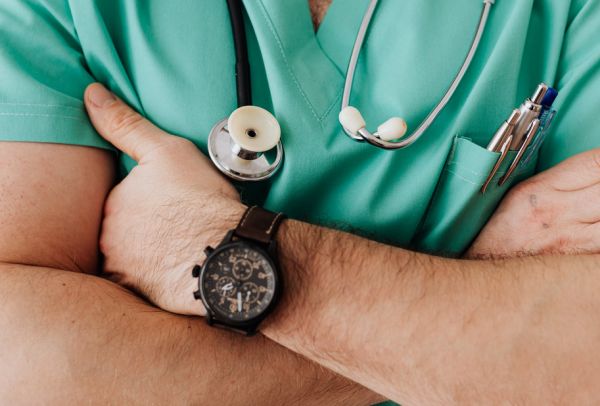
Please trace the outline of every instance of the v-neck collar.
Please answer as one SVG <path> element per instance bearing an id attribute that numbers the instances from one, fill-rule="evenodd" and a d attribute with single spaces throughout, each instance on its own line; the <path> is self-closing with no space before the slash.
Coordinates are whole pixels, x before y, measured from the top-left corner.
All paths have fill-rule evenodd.
<path id="1" fill-rule="evenodd" d="M 324 53 L 330 58 L 340 72 L 345 75 L 358 30 L 365 12 L 369 4 L 369 0 L 353 0 L 357 3 L 348 8 L 348 4 L 340 0 L 334 0 L 327 11 L 318 29 L 315 34 L 316 39 Z"/>
<path id="2" fill-rule="evenodd" d="M 301 97 L 311 113 L 319 122 L 329 115 L 341 98 L 345 73 L 356 34 L 362 18 L 362 14 L 368 4 L 368 0 L 353 0 L 360 3 L 356 6 L 348 7 L 338 0 L 332 2 L 319 28 L 315 34 L 307 0 L 245 0 L 244 4 L 259 42 L 270 83 L 274 85 L 281 80 L 280 89 L 290 89 L 290 84 L 299 91 Z M 292 97 L 288 90 L 286 97 Z"/>

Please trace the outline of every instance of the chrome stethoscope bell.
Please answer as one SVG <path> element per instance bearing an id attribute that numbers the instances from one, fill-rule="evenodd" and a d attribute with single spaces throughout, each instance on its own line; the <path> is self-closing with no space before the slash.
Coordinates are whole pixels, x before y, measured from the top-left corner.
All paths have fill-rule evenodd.
<path id="1" fill-rule="evenodd" d="M 231 178 L 240 181 L 260 181 L 270 178 L 279 168 L 283 159 L 283 148 L 280 140 L 281 136 L 281 128 L 276 118 L 268 111 L 259 107 L 248 105 L 236 109 L 229 117 L 217 123 L 210 132 L 208 140 L 208 151 L 211 159 L 215 165 L 222 173 Z"/>

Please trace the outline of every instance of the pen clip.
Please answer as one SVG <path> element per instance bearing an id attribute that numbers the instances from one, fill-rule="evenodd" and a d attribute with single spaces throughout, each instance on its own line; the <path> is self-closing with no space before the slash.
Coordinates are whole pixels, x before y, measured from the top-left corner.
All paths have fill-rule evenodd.
<path id="1" fill-rule="evenodd" d="M 510 143 L 511 145 L 513 139 L 513 135 L 511 134 L 505 138 L 499 149 L 500 155 L 493 168 L 490 172 L 480 191 L 481 191 L 481 194 L 485 194 L 486 191 L 507 155 L 509 151 Z"/>
<path id="2" fill-rule="evenodd" d="M 539 119 L 535 119 L 530 125 L 525 138 L 523 142 L 519 148 L 518 152 L 506 173 L 499 181 L 498 185 L 503 186 L 513 173 L 515 171 L 527 149 L 531 143 L 540 128 L 541 123 Z"/>
<path id="3" fill-rule="evenodd" d="M 546 137 L 552 124 L 554 118 L 556 114 L 556 110 L 548 109 L 550 110 L 545 111 L 540 118 L 541 123 L 539 133 L 535 137 L 531 143 L 529 150 L 526 154 L 523 159 L 523 165 L 528 165 L 530 161 L 534 158 L 537 152 L 538 152 Z"/>

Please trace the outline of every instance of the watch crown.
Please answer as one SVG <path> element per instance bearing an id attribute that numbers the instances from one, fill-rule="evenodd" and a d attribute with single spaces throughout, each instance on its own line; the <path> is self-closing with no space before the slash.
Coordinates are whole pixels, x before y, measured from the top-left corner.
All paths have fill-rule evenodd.
<path id="1" fill-rule="evenodd" d="M 194 298 L 197 300 L 200 300 L 201 298 L 201 296 L 200 291 L 194 291 L 193 296 L 194 294 Z"/>
<path id="2" fill-rule="evenodd" d="M 192 276 L 195 278 L 199 277 L 201 269 L 202 268 L 198 265 L 195 265 L 192 270 Z"/>
<path id="3" fill-rule="evenodd" d="M 209 246 L 204 249 L 204 253 L 207 257 L 214 252 L 214 248 L 210 246 Z"/>

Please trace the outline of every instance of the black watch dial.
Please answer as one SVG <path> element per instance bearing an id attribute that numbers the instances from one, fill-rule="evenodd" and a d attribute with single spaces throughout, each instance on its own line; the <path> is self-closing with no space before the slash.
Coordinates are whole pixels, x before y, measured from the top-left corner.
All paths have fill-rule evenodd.
<path id="1" fill-rule="evenodd" d="M 235 242 L 218 249 L 209 257 L 204 265 L 200 281 L 202 294 L 205 303 L 219 318 L 236 322 L 247 322 L 260 316 L 269 306 L 274 299 L 277 280 L 276 269 L 271 259 L 261 250 L 243 242 Z"/>

